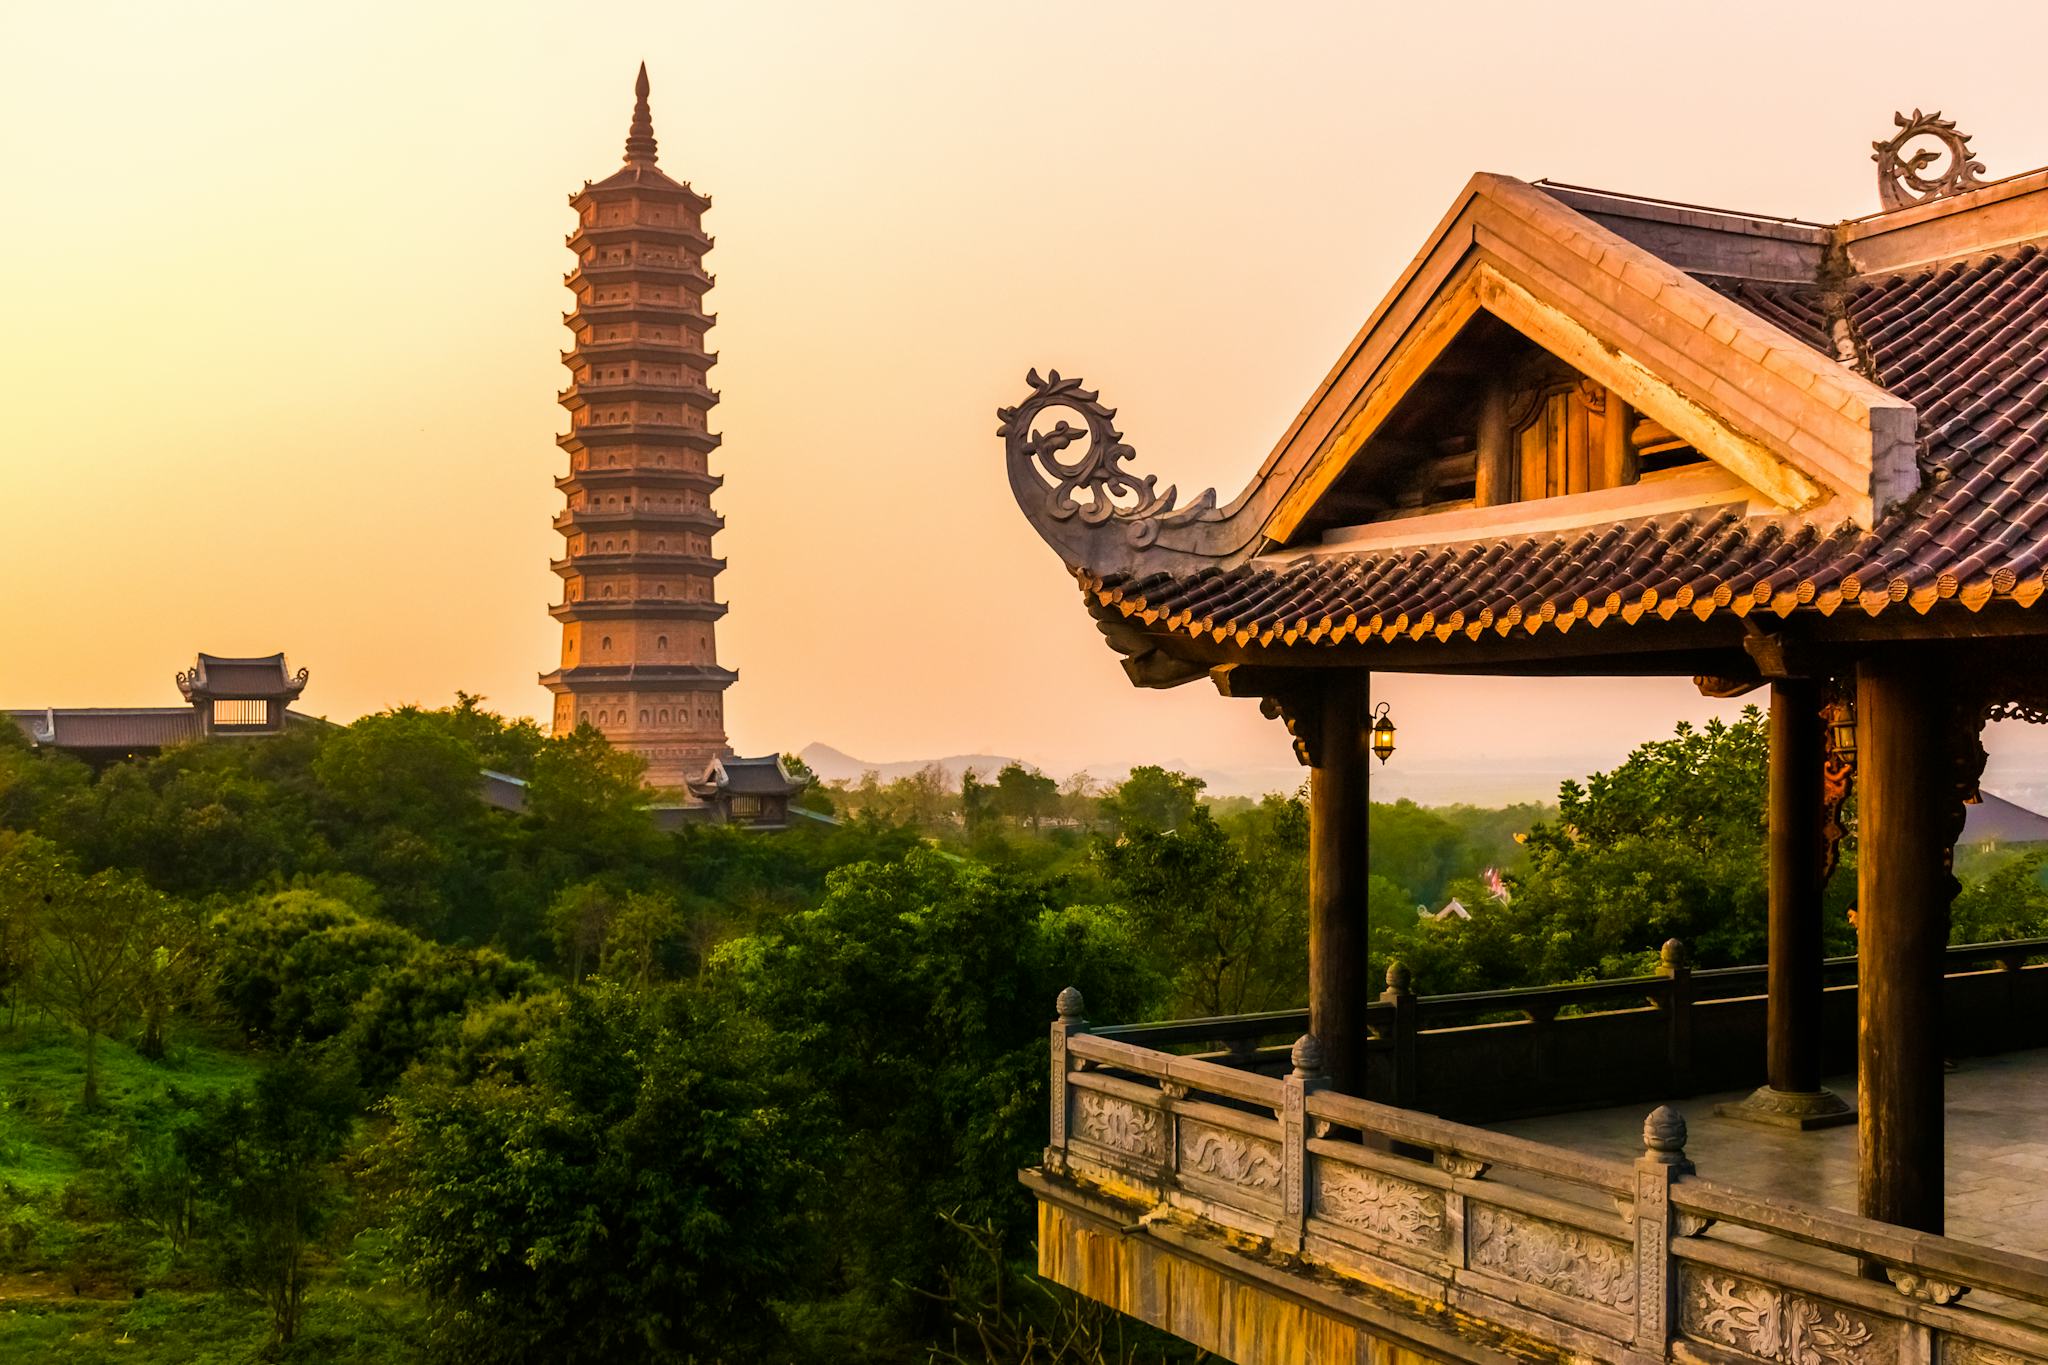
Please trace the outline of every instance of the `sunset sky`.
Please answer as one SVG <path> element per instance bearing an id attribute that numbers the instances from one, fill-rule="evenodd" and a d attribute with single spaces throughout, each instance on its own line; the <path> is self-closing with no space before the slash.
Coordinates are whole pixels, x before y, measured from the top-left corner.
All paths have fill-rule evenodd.
<path id="1" fill-rule="evenodd" d="M 168 704 L 192 652 L 286 652 L 313 672 L 305 708 L 335 717 L 475 690 L 511 713 L 544 714 L 537 674 L 554 663 L 559 450 L 568 191 L 618 165 L 637 62 L 648 62 L 662 167 L 711 195 L 721 451 L 722 660 L 741 672 L 726 709 L 734 746 L 750 754 L 819 741 L 875 761 L 977 751 L 1019 754 L 1057 770 L 1157 761 L 1290 782 L 1284 735 L 1245 701 L 1133 690 L 1006 488 L 993 416 L 1035 364 L 1087 376 L 1161 484 L 1235 494 L 1472 171 L 1489 170 L 1830 221 L 1877 208 L 1870 144 L 1915 104 L 1958 118 L 1993 177 L 2048 163 L 2047 10 L 2038 5 L 1554 5 L 1084 3 L 638 4 L 10 5 L 0 45 L 0 157 L 12 186 L 0 228 L 12 313 L 0 345 L 10 429 L 0 705 Z M 1437 773 L 1493 771 L 1534 792 L 1707 709 L 1687 683 L 1386 681 L 1402 732 L 1388 791 Z"/>

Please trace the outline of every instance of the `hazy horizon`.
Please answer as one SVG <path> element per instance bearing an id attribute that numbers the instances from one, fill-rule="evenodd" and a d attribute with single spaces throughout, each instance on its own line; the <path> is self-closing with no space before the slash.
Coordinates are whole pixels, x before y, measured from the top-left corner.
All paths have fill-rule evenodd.
<path id="1" fill-rule="evenodd" d="M 1049 768 L 1170 760 L 1201 771 L 1277 774 L 1291 763 L 1281 728 L 1201 684 L 1161 694 L 1134 690 L 1006 489 L 993 416 L 1037 365 L 1084 375 L 1120 413 L 1143 473 L 1233 496 L 1471 173 L 1484 169 L 1827 221 L 1877 208 L 1870 143 L 1915 105 L 1958 119 L 1993 177 L 2048 164 L 2048 92 L 2036 70 L 2048 20 L 2038 9 L 1965 5 L 1944 24 L 2001 38 L 1941 71 L 1900 53 L 1926 8 L 1869 5 L 1850 26 L 1826 8 L 1586 6 L 1567 23 L 1540 7 L 1488 5 L 1398 14 L 1347 4 L 1256 10 L 1208 4 L 692 8 L 624 3 L 596 29 L 553 7 L 61 7 L 17 13 L 1 100 L 9 170 L 28 192 L 0 225 L 18 322 L 3 344 L 16 419 L 8 626 L 0 706 L 166 704 L 193 651 L 286 653 L 313 673 L 305 709 L 337 718 L 473 690 L 511 714 L 546 715 L 536 676 L 557 658 L 555 492 L 570 191 L 618 164 L 637 63 L 648 62 L 663 167 L 709 194 L 721 448 L 722 659 L 741 672 L 726 709 L 734 747 L 752 754 L 821 742 L 866 758 L 1012 752 Z M 1432 774 L 1583 774 L 1683 720 L 1734 714 L 1684 681 L 1384 678 L 1375 683 L 1401 726 L 1401 752 L 1379 776 L 1391 794 Z M 1988 783 L 2033 783 L 2042 747 L 2001 736 Z M 1636 80 L 1532 81 L 1595 60 Z"/>

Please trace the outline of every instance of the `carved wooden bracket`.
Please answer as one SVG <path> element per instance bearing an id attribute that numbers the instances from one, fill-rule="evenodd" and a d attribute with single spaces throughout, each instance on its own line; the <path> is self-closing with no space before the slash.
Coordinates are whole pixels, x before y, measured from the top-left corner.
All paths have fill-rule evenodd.
<path id="1" fill-rule="evenodd" d="M 1221 696 L 1259 699 L 1262 715 L 1282 721 L 1290 735 L 1296 759 L 1306 767 L 1318 766 L 1323 751 L 1322 702 L 1324 679 L 1304 678 L 1299 671 L 1236 665 L 1216 668 L 1210 674 Z"/>
<path id="2" fill-rule="evenodd" d="M 1827 738 L 1824 749 L 1822 776 L 1822 830 L 1821 882 L 1824 886 L 1839 865 L 1840 846 L 1848 833 L 1842 810 L 1853 789 L 1855 758 L 1854 751 L 1844 752 L 1837 750 L 1833 741 L 1834 721 L 1845 718 L 1852 726 L 1854 713 L 1853 680 L 1833 679 L 1822 689 L 1821 720 Z"/>

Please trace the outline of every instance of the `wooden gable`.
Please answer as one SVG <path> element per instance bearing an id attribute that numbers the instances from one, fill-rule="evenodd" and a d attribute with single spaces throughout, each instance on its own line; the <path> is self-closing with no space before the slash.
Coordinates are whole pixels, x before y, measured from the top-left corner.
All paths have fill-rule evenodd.
<path id="1" fill-rule="evenodd" d="M 1313 398 L 1263 469 L 1254 487 L 1272 490 L 1260 533 L 1265 548 L 1304 544 L 1331 527 L 1368 523 L 1439 506 L 1447 510 L 1559 498 L 1627 486 L 1677 453 L 1724 469 L 1764 509 L 1871 525 L 1884 508 L 1917 488 L 1916 419 L 1910 405 L 1533 187 L 1501 177 L 1479 176 Z M 1566 525 L 1582 511 L 1613 519 L 1630 515 L 1628 500 L 1609 497 L 1596 508 L 1553 508 Z M 1628 416 L 1610 424 L 1610 405 Z M 1469 462 L 1470 492 L 1459 477 Z"/>

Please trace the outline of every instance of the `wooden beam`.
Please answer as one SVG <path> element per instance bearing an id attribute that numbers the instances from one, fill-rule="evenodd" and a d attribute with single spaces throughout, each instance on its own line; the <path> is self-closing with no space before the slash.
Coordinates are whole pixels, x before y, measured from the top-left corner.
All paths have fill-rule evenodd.
<path id="1" fill-rule="evenodd" d="M 1635 416 L 1624 399 L 1611 388 L 1606 390 L 1600 473 L 1595 488 L 1612 488 L 1636 484 L 1638 475 L 1637 458 L 1630 436 Z"/>
<path id="2" fill-rule="evenodd" d="M 1948 873 L 1941 801 L 1950 788 L 1949 730 L 1943 708 L 1948 702 L 1941 676 L 1921 652 L 1885 651 L 1860 661 L 1857 668 L 1858 839 L 1859 1211 L 1867 1217 L 1931 1233 L 1943 1232 L 1945 1180 L 1941 989 L 1952 882 Z"/>
<path id="3" fill-rule="evenodd" d="M 1321 681 L 1319 739 L 1310 773 L 1309 820 L 1309 992 L 1310 1030 L 1323 1044 L 1326 1072 L 1336 1089 L 1352 1095 L 1364 1095 L 1366 1048 L 1366 1010 L 1373 996 L 1368 971 L 1369 868 L 1367 842 L 1369 812 L 1368 673 L 1336 673 Z"/>

